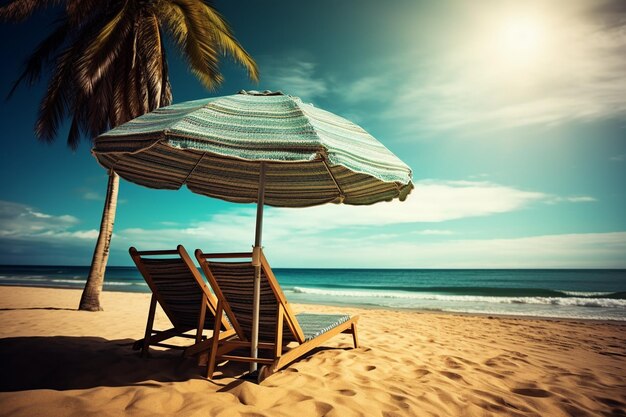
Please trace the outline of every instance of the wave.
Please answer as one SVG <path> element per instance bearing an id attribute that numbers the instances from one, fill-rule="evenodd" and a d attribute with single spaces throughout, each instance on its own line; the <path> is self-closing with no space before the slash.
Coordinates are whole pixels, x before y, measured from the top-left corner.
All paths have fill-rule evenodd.
<path id="1" fill-rule="evenodd" d="M 32 275 L 30 276 L 0 276 L 0 281 L 13 281 L 22 285 L 34 282 L 40 283 L 63 284 L 70 284 L 83 285 L 86 283 L 86 279 L 82 276 L 74 276 L 71 278 L 51 278 L 42 276 Z M 136 281 L 110 281 L 104 280 L 104 286 L 147 286 L 146 282 Z"/>
<path id="2" fill-rule="evenodd" d="M 351 291 L 370 290 L 378 292 L 392 292 L 423 293 L 448 295 L 471 296 L 500 297 L 535 297 L 566 298 L 570 297 L 581 298 L 601 298 L 626 299 L 626 292 L 591 292 L 559 290 L 536 288 L 488 287 L 444 286 L 430 286 L 426 287 L 420 286 L 368 285 L 353 286 L 338 284 L 323 284 L 326 288 Z"/>
<path id="3" fill-rule="evenodd" d="M 626 299 L 622 298 L 612 298 L 608 297 L 598 298 L 566 296 L 562 297 L 524 296 L 511 297 L 495 296 L 459 295 L 451 294 L 439 294 L 420 292 L 384 291 L 352 290 L 341 290 L 314 288 L 298 287 L 294 287 L 289 289 L 295 293 L 336 297 L 382 298 L 393 299 L 445 301 L 448 302 L 472 302 L 506 304 L 528 304 L 551 305 L 570 306 L 593 307 L 616 308 L 626 308 Z M 556 290 L 552 292 L 565 294 Z M 625 294 L 623 293 L 608 293 L 611 294 Z"/>
<path id="4" fill-rule="evenodd" d="M 132 285 L 133 286 L 147 286 L 147 283 L 143 282 L 127 282 L 115 281 L 109 282 L 105 281 L 104 283 L 105 287 L 107 285 L 126 286 Z"/>
<path id="5" fill-rule="evenodd" d="M 66 283 L 85 284 L 86 282 L 86 280 L 82 279 L 83 280 L 73 279 L 51 279 L 50 282 L 59 283 Z"/>
<path id="6" fill-rule="evenodd" d="M 22 276 L 0 276 L 0 280 L 6 281 L 11 280 L 19 280 L 38 281 L 50 281 L 50 279 L 44 276 L 40 275 L 24 275 Z"/>
<path id="7" fill-rule="evenodd" d="M 598 292 L 576 291 L 561 291 L 568 296 L 576 297 L 597 298 L 624 298 L 626 293 L 622 292 Z"/>
<path id="8" fill-rule="evenodd" d="M 144 282 L 140 282 L 120 281 L 106 281 L 105 279 L 104 284 L 105 286 L 109 285 L 110 286 L 131 286 L 136 285 L 143 286 L 148 285 Z M 84 285 L 87 281 L 84 279 L 79 280 L 75 279 L 52 279 L 51 282 L 58 283 L 66 283 L 79 284 Z"/>

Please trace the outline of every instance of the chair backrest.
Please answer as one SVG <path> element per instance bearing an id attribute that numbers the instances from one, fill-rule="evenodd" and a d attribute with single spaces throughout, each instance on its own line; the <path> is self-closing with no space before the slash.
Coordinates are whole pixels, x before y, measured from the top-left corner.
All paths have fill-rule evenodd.
<path id="1" fill-rule="evenodd" d="M 207 311 L 205 315 L 204 329 L 213 329 L 215 322 L 216 298 L 210 291 L 183 246 L 179 245 L 176 250 L 138 251 L 133 247 L 129 248 L 129 253 L 157 300 L 176 329 L 193 329 L 198 327 L 199 316 L 202 301 L 207 303 Z M 225 317 L 222 322 L 222 329 L 231 328 Z"/>
<path id="2" fill-rule="evenodd" d="M 251 340 L 253 291 L 255 268 L 251 263 L 252 253 L 228 253 L 206 254 L 199 249 L 194 253 L 216 295 L 222 302 L 227 315 L 231 318 L 231 323 L 240 338 L 244 340 Z M 282 304 L 284 311 L 283 342 L 293 341 L 304 342 L 304 335 L 265 257 L 261 254 L 260 312 L 259 317 L 259 342 L 274 342 L 276 335 L 278 305 Z"/>

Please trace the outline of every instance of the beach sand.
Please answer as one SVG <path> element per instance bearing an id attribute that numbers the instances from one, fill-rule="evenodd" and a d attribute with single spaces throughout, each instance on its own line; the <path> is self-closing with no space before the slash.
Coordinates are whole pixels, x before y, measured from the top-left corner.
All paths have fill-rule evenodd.
<path id="1" fill-rule="evenodd" d="M 0 287 L 0 415 L 21 416 L 257 416 L 386 416 L 626 416 L 626 324 L 461 315 L 302 305 L 294 305 L 295 311 L 337 311 L 359 315 L 360 349 L 351 349 L 350 335 L 341 335 L 330 340 L 326 346 L 265 380 L 261 385 L 235 378 L 245 370 L 245 364 L 222 365 L 213 381 L 206 380 L 194 360 L 181 357 L 180 351 L 154 350 L 151 358 L 144 359 L 131 349 L 132 342 L 143 335 L 150 294 L 103 292 L 104 313 L 75 312 L 81 291 L 59 289 Z M 160 311 L 155 324 L 164 328 L 170 323 Z"/>

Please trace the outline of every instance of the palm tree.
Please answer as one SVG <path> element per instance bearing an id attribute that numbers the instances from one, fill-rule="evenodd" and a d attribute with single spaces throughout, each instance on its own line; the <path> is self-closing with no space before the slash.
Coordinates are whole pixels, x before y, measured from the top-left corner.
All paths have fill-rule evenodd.
<path id="1" fill-rule="evenodd" d="M 41 102 L 35 128 L 37 139 L 51 143 L 56 137 L 59 126 L 66 118 L 72 121 L 66 142 L 71 149 L 77 149 L 81 137 L 93 138 L 109 129 L 156 108 L 170 104 L 172 100 L 163 35 L 169 35 L 180 49 L 191 70 L 207 89 L 213 89 L 223 81 L 218 64 L 222 56 L 229 56 L 246 69 L 250 79 L 258 81 L 258 70 L 254 61 L 234 37 L 226 22 L 206 0 L 13 0 L 0 8 L 0 20 L 18 22 L 29 18 L 36 10 L 49 7 L 60 13 L 56 29 L 42 41 L 25 63 L 25 69 L 15 82 L 9 96 L 22 82 L 31 85 L 38 82 L 45 69 L 52 69 L 52 74 L 46 92 Z M 110 171 L 99 236 L 96 245 L 87 282 L 81 298 L 79 310 L 101 311 L 100 297 L 113 229 L 117 200 L 119 177 Z"/>

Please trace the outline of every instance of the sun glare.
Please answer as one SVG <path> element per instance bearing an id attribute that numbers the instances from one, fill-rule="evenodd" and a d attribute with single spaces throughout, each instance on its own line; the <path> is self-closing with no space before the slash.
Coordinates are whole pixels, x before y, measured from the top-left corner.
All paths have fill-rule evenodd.
<path id="1" fill-rule="evenodd" d="M 502 34 L 504 43 L 512 49 L 516 51 L 525 52 L 531 52 L 538 49 L 541 45 L 542 31 L 542 27 L 537 21 L 529 19 L 516 19 L 509 22 L 509 23 L 504 29 Z"/>
<path id="2" fill-rule="evenodd" d="M 546 7 L 502 7 L 475 15 L 468 27 L 470 36 L 462 40 L 462 59 L 469 64 L 465 73 L 468 83 L 483 87 L 489 93 L 491 98 L 499 97 L 509 99 L 519 99 L 538 92 L 561 68 L 566 57 L 561 52 L 563 41 L 564 28 L 551 10 Z"/>
<path id="3" fill-rule="evenodd" d="M 500 27 L 494 34 L 496 38 L 497 52 L 500 58 L 507 61 L 512 64 L 518 64 L 522 63 L 531 64 L 540 57 L 545 48 L 547 40 L 547 31 L 540 19 L 532 17 L 522 16 L 514 16 L 503 20 Z"/>

